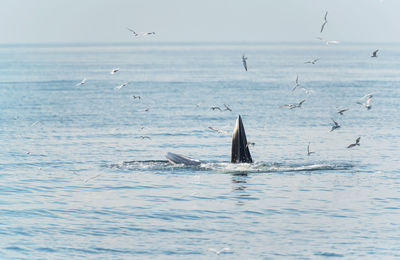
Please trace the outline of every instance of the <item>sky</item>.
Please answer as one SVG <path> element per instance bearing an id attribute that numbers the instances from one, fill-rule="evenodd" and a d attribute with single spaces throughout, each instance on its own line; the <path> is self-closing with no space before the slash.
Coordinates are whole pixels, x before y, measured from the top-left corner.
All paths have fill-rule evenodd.
<path id="1" fill-rule="evenodd" d="M 0 11 L 0 44 L 25 43 L 123 42 L 136 41 L 185 42 L 301 42 L 314 41 L 316 37 L 322 37 L 328 40 L 337 40 L 343 42 L 400 42 L 400 0 L 204 0 L 63 0 L 13 0 L 11 1 L 2 1 Z M 129 27 L 139 32 L 156 32 L 155 37 L 143 37 L 134 39 L 126 27 Z M 323 33 L 319 33 L 325 11 L 328 11 L 328 22 Z"/>

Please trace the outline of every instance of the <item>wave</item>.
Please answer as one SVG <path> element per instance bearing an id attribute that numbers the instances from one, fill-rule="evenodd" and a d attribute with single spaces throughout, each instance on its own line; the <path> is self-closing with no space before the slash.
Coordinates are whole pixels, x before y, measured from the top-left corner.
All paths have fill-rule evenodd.
<path id="1" fill-rule="evenodd" d="M 343 170 L 348 170 L 354 167 L 353 165 L 345 162 L 321 162 L 305 164 L 294 164 L 258 162 L 250 164 L 246 163 L 233 164 L 228 162 L 205 162 L 198 166 L 192 166 L 180 164 L 171 165 L 168 160 L 135 160 L 131 161 L 125 161 L 121 163 L 104 165 L 107 167 L 121 170 L 142 171 L 153 170 L 166 171 L 183 171 L 187 172 L 188 169 L 194 172 L 203 171 L 229 173 L 256 173 L 283 172 L 303 172 L 320 171 Z"/>

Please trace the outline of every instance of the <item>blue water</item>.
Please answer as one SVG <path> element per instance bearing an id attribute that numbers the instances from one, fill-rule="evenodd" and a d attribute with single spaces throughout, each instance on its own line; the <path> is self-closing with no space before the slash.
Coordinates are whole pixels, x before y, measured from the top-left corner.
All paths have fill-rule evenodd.
<path id="1" fill-rule="evenodd" d="M 0 258 L 51 259 L 213 259 L 300 259 L 340 257 L 348 259 L 363 258 L 400 258 L 400 167 L 399 158 L 400 46 L 393 44 L 346 44 L 327 46 L 316 43 L 276 44 L 143 44 L 124 44 L 4 45 L 0 47 L 0 206 Z M 242 116 L 249 142 L 256 142 L 250 148 L 255 164 L 229 164 L 231 135 L 238 113 Z M 168 151 L 187 155 L 206 161 L 199 167 L 170 166 L 163 157 Z M 355 103 L 367 93 L 374 93 L 371 111 Z M 278 107 L 284 104 L 297 103 L 306 98 L 302 108 L 291 110 Z M 234 111 L 212 111 L 209 107 L 227 105 Z M 242 53 L 247 56 L 249 71 L 245 72 L 241 63 Z M 360 136 L 361 146 L 350 149 L 345 148 Z M 342 128 L 331 132 L 332 118 L 339 122 Z M 336 113 L 336 106 L 349 109 L 342 117 Z M 300 86 L 296 91 L 290 92 L 298 74 Z M 369 54 L 378 47 L 380 56 L 374 60 Z M 303 63 L 317 57 L 322 58 L 315 65 Z M 306 156 L 308 142 L 315 154 Z M 210 126 L 226 131 L 219 134 L 210 130 Z M 129 84 L 118 91 L 113 88 L 125 82 Z M 121 70 L 112 76 L 109 72 L 117 67 Z M 84 85 L 74 86 L 84 78 L 88 79 Z M 312 92 L 307 94 L 299 88 L 306 88 Z M 133 99 L 132 95 L 140 95 L 141 99 Z"/>

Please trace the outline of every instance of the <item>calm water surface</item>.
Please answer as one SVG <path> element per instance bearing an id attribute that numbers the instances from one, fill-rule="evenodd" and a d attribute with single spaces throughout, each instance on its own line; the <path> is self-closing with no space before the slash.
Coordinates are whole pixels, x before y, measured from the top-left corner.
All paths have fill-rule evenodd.
<path id="1" fill-rule="evenodd" d="M 400 46 L 390 44 L 344 44 L 333 46 L 314 44 L 228 44 L 124 44 L 6 45 L 0 46 L 0 197 L 0 258 L 93 259 L 302 259 L 334 257 L 383 259 L 400 257 L 400 167 L 399 159 Z M 238 113 L 242 115 L 248 140 L 256 145 L 250 148 L 255 164 L 229 165 L 231 134 Z M 199 167 L 172 166 L 163 161 L 167 151 L 188 155 L 206 161 Z M 374 93 L 371 111 L 355 103 L 367 93 Z M 303 108 L 291 110 L 278 107 L 284 104 L 297 103 L 304 99 Z M 229 105 L 233 111 L 212 111 L 209 107 Z M 249 71 L 245 72 L 241 63 L 243 52 L 248 58 Z M 330 133 L 332 119 L 339 121 L 341 128 Z M 361 145 L 352 149 L 345 148 L 361 136 Z M 343 116 L 337 115 L 335 107 L 350 108 Z M 298 74 L 300 85 L 296 91 L 290 92 Z M 380 51 L 377 59 L 370 58 L 370 53 L 379 47 Z M 209 125 L 227 132 L 219 134 L 210 130 Z M 320 57 L 314 66 L 303 62 Z M 306 156 L 308 142 L 315 154 Z M 121 69 L 114 76 L 108 72 L 117 67 Z M 126 82 L 126 86 L 117 91 L 113 88 Z M 84 85 L 74 86 L 84 78 L 88 79 Z M 219 255 L 213 251 L 225 248 Z M 141 99 L 134 99 L 132 95 L 140 95 Z"/>

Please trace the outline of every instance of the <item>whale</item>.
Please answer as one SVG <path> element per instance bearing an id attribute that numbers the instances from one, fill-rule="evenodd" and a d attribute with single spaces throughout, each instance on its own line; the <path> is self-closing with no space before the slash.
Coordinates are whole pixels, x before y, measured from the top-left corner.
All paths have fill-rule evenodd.
<path id="1" fill-rule="evenodd" d="M 253 162 L 248 145 L 245 131 L 242 119 L 240 115 L 238 115 L 232 135 L 231 154 L 231 163 L 253 163 Z M 165 156 L 170 163 L 174 165 L 177 164 L 181 164 L 189 166 L 198 166 L 205 162 L 201 160 L 187 156 L 182 155 L 170 152 L 168 152 Z"/>

